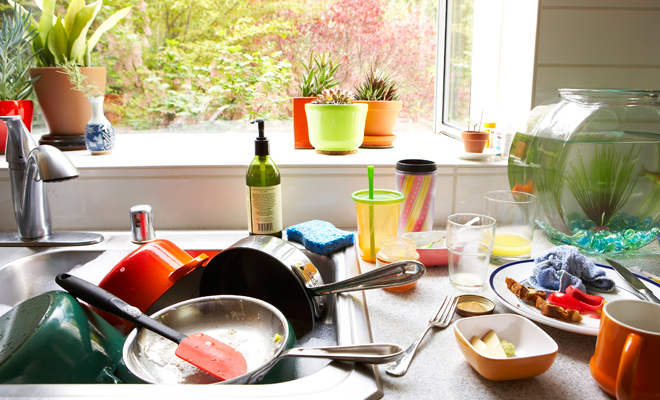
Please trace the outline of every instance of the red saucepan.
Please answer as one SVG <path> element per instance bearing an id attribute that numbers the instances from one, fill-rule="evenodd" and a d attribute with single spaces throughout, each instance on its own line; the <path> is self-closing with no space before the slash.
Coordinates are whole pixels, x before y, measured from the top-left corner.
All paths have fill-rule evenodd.
<path id="1" fill-rule="evenodd" d="M 425 269 L 424 264 L 414 261 L 402 261 L 385 266 L 354 277 L 326 285 L 317 269 L 307 256 L 291 243 L 275 237 L 258 235 L 243 238 L 211 259 L 205 268 L 200 282 L 200 294 L 204 296 L 226 294 L 248 296 L 263 300 L 273 305 L 281 311 L 293 326 L 296 336 L 300 338 L 313 329 L 315 321 L 322 316 L 325 304 L 324 295 L 335 293 L 399 286 L 415 282 L 424 275 Z"/>

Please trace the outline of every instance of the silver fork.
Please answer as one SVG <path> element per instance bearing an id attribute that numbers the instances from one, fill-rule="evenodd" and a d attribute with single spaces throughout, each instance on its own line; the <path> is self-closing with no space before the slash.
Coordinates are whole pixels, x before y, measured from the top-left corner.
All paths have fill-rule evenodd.
<path id="1" fill-rule="evenodd" d="M 386 370 L 387 373 L 394 376 L 403 376 L 407 371 L 415 355 L 417 349 L 431 327 L 445 328 L 449 325 L 452 319 L 458 299 L 457 297 L 446 295 L 435 317 L 429 320 L 429 324 L 417 341 L 413 343 L 410 347 L 406 349 L 400 358 L 393 362 L 387 365 Z"/>

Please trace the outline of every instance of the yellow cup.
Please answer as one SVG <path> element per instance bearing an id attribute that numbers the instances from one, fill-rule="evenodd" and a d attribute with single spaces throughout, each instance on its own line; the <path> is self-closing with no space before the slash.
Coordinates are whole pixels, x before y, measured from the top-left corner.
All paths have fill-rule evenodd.
<path id="1" fill-rule="evenodd" d="M 399 212 L 399 203 L 404 200 L 404 196 L 401 192 L 389 190 L 377 189 L 373 191 L 373 199 L 369 199 L 369 190 L 362 190 L 354 192 L 351 197 L 356 203 L 359 252 L 362 259 L 368 262 L 375 263 L 377 254 L 380 248 L 380 244 L 383 239 L 387 237 L 397 236 Z"/>

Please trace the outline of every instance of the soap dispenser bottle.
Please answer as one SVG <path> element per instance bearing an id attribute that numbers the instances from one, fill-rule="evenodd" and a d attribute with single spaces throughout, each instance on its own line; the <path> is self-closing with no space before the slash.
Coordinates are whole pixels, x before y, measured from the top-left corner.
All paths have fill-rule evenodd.
<path id="1" fill-rule="evenodd" d="M 282 218 L 281 183 L 280 173 L 276 165 L 270 157 L 268 140 L 264 134 L 265 119 L 255 119 L 250 122 L 258 124 L 258 136 L 255 141 L 255 156 L 248 167 L 246 177 L 246 190 L 248 214 L 248 230 L 250 235 L 270 235 L 282 238 L 283 223 Z"/>

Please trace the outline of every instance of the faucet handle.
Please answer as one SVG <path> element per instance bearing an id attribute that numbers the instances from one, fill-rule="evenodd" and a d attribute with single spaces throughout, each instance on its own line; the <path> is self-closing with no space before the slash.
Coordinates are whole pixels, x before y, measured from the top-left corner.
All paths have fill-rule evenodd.
<path id="1" fill-rule="evenodd" d="M 153 209 L 150 205 L 137 205 L 130 208 L 130 212 L 132 235 L 132 242 L 138 244 L 146 243 L 156 239 Z"/>

